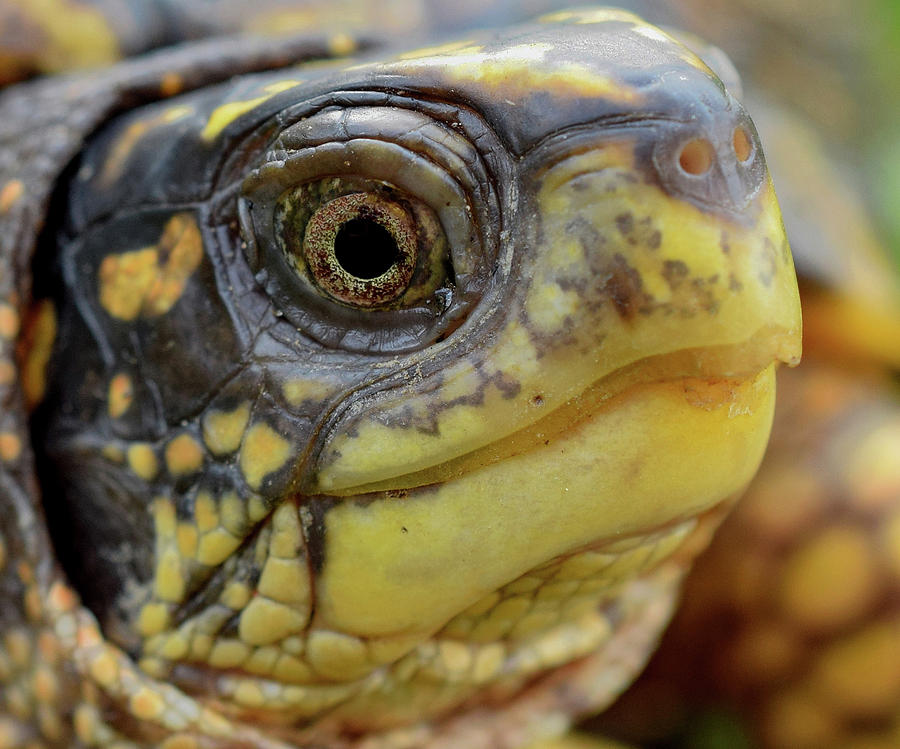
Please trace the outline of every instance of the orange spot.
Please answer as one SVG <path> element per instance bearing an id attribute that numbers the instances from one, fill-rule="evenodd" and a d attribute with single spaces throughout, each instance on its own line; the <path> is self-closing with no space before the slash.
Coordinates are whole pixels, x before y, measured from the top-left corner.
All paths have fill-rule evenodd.
<path id="1" fill-rule="evenodd" d="M 110 315 L 120 320 L 131 321 L 139 316 L 154 317 L 167 313 L 181 297 L 188 280 L 199 264 L 203 255 L 202 237 L 196 221 L 190 214 L 182 213 L 171 217 L 164 228 L 162 236 L 156 246 L 119 254 L 108 255 L 102 262 L 99 269 L 100 303 Z"/>
<path id="2" fill-rule="evenodd" d="M 52 585 L 48 594 L 48 602 L 51 608 L 58 612 L 67 612 L 73 610 L 78 604 L 78 599 L 74 592 L 67 586 L 58 582 Z"/>
<path id="3" fill-rule="evenodd" d="M 6 183 L 0 190 L 0 213 L 5 213 L 11 208 L 13 204 L 19 200 L 24 193 L 24 185 L 22 181 L 17 178 Z"/>
<path id="4" fill-rule="evenodd" d="M 0 434 L 0 459 L 6 462 L 12 462 L 20 457 L 22 449 L 22 444 L 21 440 L 16 434 L 5 432 Z"/>
<path id="5" fill-rule="evenodd" d="M 679 164 L 686 173 L 696 176 L 700 176 L 708 172 L 712 165 L 713 159 L 713 149 L 711 144 L 708 140 L 701 138 L 697 138 L 689 141 L 683 145 L 679 158 Z"/>
<path id="6" fill-rule="evenodd" d="M 38 700 L 46 703 L 51 702 L 55 699 L 58 693 L 58 683 L 54 674 L 48 667 L 39 667 L 35 672 L 33 680 L 33 690 Z"/>
<path id="7" fill-rule="evenodd" d="M 184 433 L 172 440 L 165 449 L 165 459 L 169 472 L 173 475 L 182 475 L 194 472 L 200 469 L 203 465 L 204 453 L 198 442 L 191 435 Z"/>
<path id="8" fill-rule="evenodd" d="M 189 107 L 181 106 L 170 108 L 150 118 L 142 119 L 130 123 L 117 138 L 111 148 L 102 169 L 99 179 L 101 186 L 108 187 L 121 177 L 129 158 L 136 146 L 148 132 L 162 125 L 176 121 L 192 111 Z M 168 94 L 163 90 L 164 95 L 169 96 L 173 95 L 180 90 L 180 78 L 173 73 L 163 77 L 161 84 L 161 90 L 168 86 L 172 89 Z"/>
<path id="9" fill-rule="evenodd" d="M 175 95 L 183 89 L 183 79 L 178 73 L 172 72 L 168 72 L 162 78 L 160 84 L 160 91 L 164 97 L 170 97 Z"/>
<path id="10" fill-rule="evenodd" d="M 102 637 L 96 627 L 92 625 L 78 627 L 77 635 L 77 642 L 79 647 L 86 648 L 97 646 L 103 643 Z"/>
<path id="11" fill-rule="evenodd" d="M 740 126 L 734 129 L 733 138 L 733 146 L 735 154 L 740 162 L 747 162 L 752 155 L 753 151 L 753 145 L 746 130 Z"/>
<path id="12" fill-rule="evenodd" d="M 50 300 L 43 300 L 31 308 L 27 314 L 23 332 L 18 345 L 18 354 L 22 369 L 22 384 L 26 405 L 30 410 L 42 400 L 46 389 L 46 368 L 51 356 L 57 332 L 57 320 L 54 305 Z"/>
<path id="13" fill-rule="evenodd" d="M 146 687 L 142 687 L 133 695 L 130 701 L 131 712 L 140 719 L 145 720 L 151 720 L 158 717 L 165 710 L 165 702 L 159 694 Z"/>
<path id="14" fill-rule="evenodd" d="M 109 385 L 108 396 L 108 410 L 111 418 L 119 418 L 127 412 L 133 401 L 134 393 L 133 383 L 129 375 L 123 373 L 119 373 L 112 378 Z"/>
<path id="15" fill-rule="evenodd" d="M 50 665 L 54 665 L 58 662 L 61 655 L 61 644 L 55 635 L 48 631 L 44 631 L 38 637 L 38 649 L 41 655 L 42 660 Z"/>
<path id="16" fill-rule="evenodd" d="M 0 304 L 0 337 L 9 340 L 13 339 L 18 334 L 20 323 L 19 315 L 10 304 Z"/>

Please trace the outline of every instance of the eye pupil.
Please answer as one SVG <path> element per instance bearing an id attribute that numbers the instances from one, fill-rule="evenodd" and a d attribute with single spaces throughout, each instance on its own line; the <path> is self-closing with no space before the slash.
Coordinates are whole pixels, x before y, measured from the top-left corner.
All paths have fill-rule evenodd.
<path id="1" fill-rule="evenodd" d="M 384 274 L 399 260 L 400 252 L 396 241 L 389 231 L 376 221 L 366 218 L 355 218 L 343 223 L 334 240 L 334 251 L 337 261 L 348 274 L 364 280 L 373 279 Z"/>

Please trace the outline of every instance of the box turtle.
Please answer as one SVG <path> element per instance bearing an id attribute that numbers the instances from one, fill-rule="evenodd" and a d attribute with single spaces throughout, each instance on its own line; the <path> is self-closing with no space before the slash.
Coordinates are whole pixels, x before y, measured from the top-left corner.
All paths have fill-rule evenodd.
<path id="1" fill-rule="evenodd" d="M 709 49 L 702 59 L 670 35 L 621 10 L 559 11 L 493 32 L 468 29 L 527 9 L 464 3 L 452 10 L 414 2 L 240 3 L 54 2 L 1 5 L 4 80 L 86 64 L 105 66 L 9 86 L 0 96 L 0 746 L 226 747 L 518 747 L 564 733 L 574 719 L 606 706 L 639 672 L 668 618 L 682 575 L 761 462 L 772 420 L 776 364 L 799 360 L 800 310 L 792 259 L 754 124 L 709 64 L 730 78 L 730 69 Z"/>

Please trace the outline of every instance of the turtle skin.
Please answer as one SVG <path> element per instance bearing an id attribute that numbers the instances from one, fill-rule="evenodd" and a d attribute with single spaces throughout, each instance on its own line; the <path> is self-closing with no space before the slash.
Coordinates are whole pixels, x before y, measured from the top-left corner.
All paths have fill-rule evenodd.
<path id="1" fill-rule="evenodd" d="M 635 675 L 668 615 L 677 580 L 760 461 L 772 416 L 774 364 L 798 359 L 799 313 L 791 258 L 753 124 L 711 70 L 688 49 L 628 13 L 603 10 L 555 14 L 530 25 L 422 49 L 326 63 L 367 43 L 344 34 L 204 42 L 156 53 L 102 71 L 10 88 L 0 99 L 2 250 L 2 577 L 2 742 L 14 746 L 517 746 L 562 732 L 574 717 L 603 706 Z"/>

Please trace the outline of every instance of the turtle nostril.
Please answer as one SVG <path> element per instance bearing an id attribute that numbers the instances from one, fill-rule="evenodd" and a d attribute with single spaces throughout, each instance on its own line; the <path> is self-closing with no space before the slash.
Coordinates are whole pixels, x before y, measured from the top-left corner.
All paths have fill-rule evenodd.
<path id="1" fill-rule="evenodd" d="M 753 144 L 746 130 L 738 125 L 733 132 L 733 148 L 739 162 L 745 163 L 753 156 Z"/>
<path id="2" fill-rule="evenodd" d="M 679 165 L 685 173 L 695 176 L 700 176 L 708 172 L 713 163 L 714 153 L 712 145 L 706 138 L 696 138 L 687 142 L 682 146 L 678 160 Z"/>

